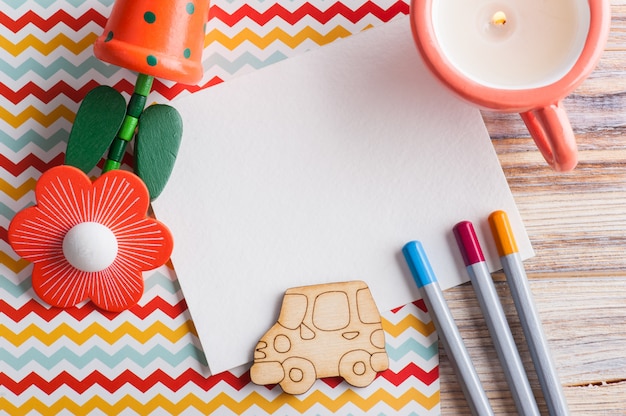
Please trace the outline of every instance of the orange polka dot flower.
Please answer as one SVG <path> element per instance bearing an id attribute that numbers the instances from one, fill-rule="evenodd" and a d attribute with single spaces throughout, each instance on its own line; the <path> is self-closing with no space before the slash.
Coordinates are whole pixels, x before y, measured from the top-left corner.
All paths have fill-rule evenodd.
<path id="1" fill-rule="evenodd" d="M 150 201 L 156 198 L 164 188 L 174 164 L 182 136 L 182 119 L 173 107 L 161 104 L 145 106 L 155 77 L 188 84 L 199 82 L 203 75 L 201 59 L 209 4 L 207 0 L 117 0 L 102 35 L 96 41 L 93 52 L 101 60 L 138 72 L 135 88 L 128 104 L 120 92 L 108 86 L 97 86 L 85 96 L 74 119 L 65 154 L 65 165 L 53 168 L 44 173 L 37 183 L 35 192 L 37 204 L 18 213 L 9 225 L 9 242 L 17 254 L 34 263 L 32 278 L 33 289 L 40 298 L 53 306 L 70 307 L 89 298 L 100 308 L 110 311 L 120 311 L 134 305 L 143 295 L 143 272 L 163 265 L 169 258 L 173 245 L 169 230 L 161 223 L 147 216 Z M 127 143 L 134 139 L 134 173 L 120 170 Z M 106 152 L 102 173 L 92 184 L 90 176 Z"/>

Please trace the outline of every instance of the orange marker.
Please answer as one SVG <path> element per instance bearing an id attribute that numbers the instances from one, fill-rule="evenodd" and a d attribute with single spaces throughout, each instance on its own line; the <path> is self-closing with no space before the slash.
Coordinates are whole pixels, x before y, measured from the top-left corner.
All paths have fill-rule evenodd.
<path id="1" fill-rule="evenodd" d="M 539 316 L 537 312 L 521 257 L 507 215 L 504 211 L 495 211 L 489 217 L 489 223 L 497 248 L 500 258 L 511 292 L 538 377 L 544 397 L 546 401 L 550 415 L 569 415 L 568 408 L 560 381 L 552 360 L 547 340 L 545 336 Z"/>

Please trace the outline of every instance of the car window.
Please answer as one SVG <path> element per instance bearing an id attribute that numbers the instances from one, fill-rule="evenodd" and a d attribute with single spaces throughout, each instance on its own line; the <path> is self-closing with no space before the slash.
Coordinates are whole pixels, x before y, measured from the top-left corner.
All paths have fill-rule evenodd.
<path id="1" fill-rule="evenodd" d="M 305 295 L 299 294 L 286 294 L 283 298 L 283 302 L 278 320 L 278 323 L 289 329 L 296 329 L 303 321 L 307 308 L 307 299 Z"/>
<path id="2" fill-rule="evenodd" d="M 348 299 L 345 292 L 334 291 L 320 294 L 315 301 L 313 315 L 313 324 L 319 329 L 329 331 L 341 329 L 347 327 L 350 320 Z"/>
<path id="3" fill-rule="evenodd" d="M 357 291 L 357 306 L 360 320 L 364 323 L 380 323 L 380 316 L 377 309 L 372 296 L 370 290 L 366 289 L 361 289 Z"/>

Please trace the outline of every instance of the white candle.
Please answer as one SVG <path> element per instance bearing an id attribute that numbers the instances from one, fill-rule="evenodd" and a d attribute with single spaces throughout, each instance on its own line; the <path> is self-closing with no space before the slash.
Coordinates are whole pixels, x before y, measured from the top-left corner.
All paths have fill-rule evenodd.
<path id="1" fill-rule="evenodd" d="M 590 14 L 587 0 L 433 0 L 432 16 L 435 35 L 444 55 L 466 77 L 488 87 L 507 89 L 525 89 L 546 86 L 562 78 L 574 65 L 582 50 L 589 30 Z"/>

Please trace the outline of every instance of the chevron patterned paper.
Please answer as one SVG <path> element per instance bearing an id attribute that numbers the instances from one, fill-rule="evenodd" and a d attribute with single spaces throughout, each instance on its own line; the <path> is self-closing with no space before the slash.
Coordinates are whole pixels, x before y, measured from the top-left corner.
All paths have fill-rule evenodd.
<path id="1" fill-rule="evenodd" d="M 30 280 L 31 266 L 14 253 L 7 242 L 7 226 L 16 212 L 34 203 L 34 185 L 42 172 L 63 162 L 63 154 L 77 108 L 87 92 L 99 84 L 109 85 L 124 93 L 127 99 L 132 91 L 135 74 L 100 61 L 93 56 L 92 45 L 102 31 L 114 0 L 3 0 L 0 9 L 0 267 L 0 414 L 13 415 L 40 414 L 144 414 L 287 415 L 296 414 L 325 415 L 331 413 L 342 415 L 439 415 L 438 337 L 421 300 L 382 314 L 391 366 L 367 388 L 353 388 L 338 378 L 318 380 L 310 391 L 300 396 L 285 395 L 278 386 L 257 386 L 251 383 L 246 367 L 210 376 L 175 274 L 170 265 L 145 274 L 146 290 L 138 305 L 120 314 L 99 312 L 90 302 L 65 310 L 47 307 L 33 293 Z M 163 103 L 394 19 L 409 12 L 408 2 L 397 0 L 347 0 L 343 2 L 287 0 L 279 2 L 268 0 L 216 0 L 210 5 L 203 64 L 206 72 L 199 86 L 187 86 L 156 80 L 149 100 Z"/>

